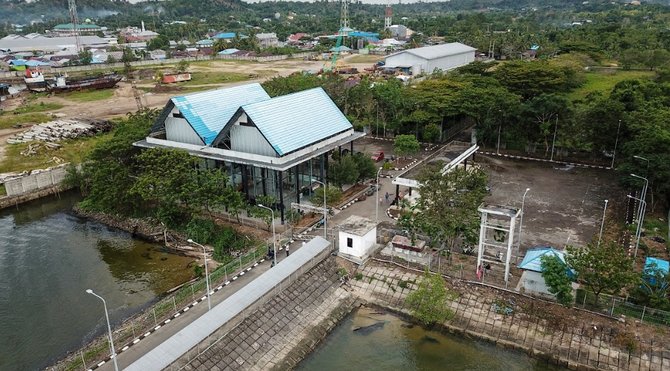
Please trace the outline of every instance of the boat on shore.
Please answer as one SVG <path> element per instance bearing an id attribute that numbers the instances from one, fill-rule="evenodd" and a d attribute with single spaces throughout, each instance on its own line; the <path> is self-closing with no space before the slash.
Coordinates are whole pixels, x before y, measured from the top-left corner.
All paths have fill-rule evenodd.
<path id="1" fill-rule="evenodd" d="M 101 89 L 112 88 L 121 81 L 122 77 L 114 73 L 92 77 L 88 77 L 77 79 L 71 79 L 66 75 L 62 75 L 58 76 L 53 79 L 46 79 L 42 73 L 38 70 L 30 70 L 28 67 L 25 72 L 24 81 L 28 90 L 35 92 L 43 92 L 47 91 L 56 93 L 88 89 Z"/>
<path id="2" fill-rule="evenodd" d="M 77 90 L 90 89 L 102 89 L 111 88 L 117 85 L 121 81 L 122 77 L 114 73 L 115 74 L 108 74 L 95 77 L 91 77 L 79 79 L 68 79 L 67 76 L 59 76 L 55 78 L 55 83 L 49 87 L 49 90 L 57 93 Z"/>
<path id="3" fill-rule="evenodd" d="M 48 87 L 47 81 L 42 73 L 38 70 L 31 70 L 30 68 L 26 68 L 24 77 L 24 81 L 28 90 L 36 92 L 43 92 L 47 91 Z"/>

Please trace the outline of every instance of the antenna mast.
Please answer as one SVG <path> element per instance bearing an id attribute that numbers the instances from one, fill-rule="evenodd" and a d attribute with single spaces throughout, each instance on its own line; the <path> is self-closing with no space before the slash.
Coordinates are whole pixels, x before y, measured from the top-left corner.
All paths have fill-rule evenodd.
<path id="1" fill-rule="evenodd" d="M 76 48 L 78 53 L 82 50 L 79 36 L 79 32 L 80 32 L 77 12 L 75 0 L 68 0 L 68 4 L 71 21 L 75 38 Z"/>
<path id="2" fill-rule="evenodd" d="M 349 27 L 348 10 L 348 6 L 349 0 L 341 0 L 341 12 L 340 27 L 340 31 L 342 31 L 342 29 L 348 29 Z"/>

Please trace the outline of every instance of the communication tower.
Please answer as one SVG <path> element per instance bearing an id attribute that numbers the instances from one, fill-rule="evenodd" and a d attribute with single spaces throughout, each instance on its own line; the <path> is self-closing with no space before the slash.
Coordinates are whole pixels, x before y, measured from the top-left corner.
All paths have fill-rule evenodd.
<path id="1" fill-rule="evenodd" d="M 82 50 L 81 45 L 79 34 L 80 31 L 76 6 L 75 0 L 68 0 L 68 4 L 70 17 L 74 35 L 75 39 L 77 54 Z"/>
<path id="2" fill-rule="evenodd" d="M 384 27 L 385 29 L 389 28 L 392 24 L 392 9 L 391 5 L 390 0 L 388 0 L 387 3 L 385 10 L 385 14 Z"/>

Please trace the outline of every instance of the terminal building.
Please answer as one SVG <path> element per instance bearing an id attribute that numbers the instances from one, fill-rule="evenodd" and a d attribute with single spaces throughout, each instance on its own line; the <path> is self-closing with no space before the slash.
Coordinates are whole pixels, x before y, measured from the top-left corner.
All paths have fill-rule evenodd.
<path id="1" fill-rule="evenodd" d="M 340 151 L 343 146 L 349 146 L 352 152 L 354 140 L 363 137 L 364 133 L 355 131 L 352 125 L 322 88 L 315 88 L 287 95 L 271 98 L 259 83 L 196 93 L 171 98 L 156 121 L 148 137 L 134 145 L 147 148 L 173 148 L 185 150 L 202 159 L 203 167 L 225 169 L 233 186 L 244 194 L 250 203 L 255 203 L 258 196 L 273 196 L 276 201 L 275 207 L 280 211 L 282 223 L 285 219 L 285 211 L 293 203 L 300 203 L 302 197 L 310 195 L 318 185 L 317 180 L 326 183 L 329 157 L 333 150 Z"/>

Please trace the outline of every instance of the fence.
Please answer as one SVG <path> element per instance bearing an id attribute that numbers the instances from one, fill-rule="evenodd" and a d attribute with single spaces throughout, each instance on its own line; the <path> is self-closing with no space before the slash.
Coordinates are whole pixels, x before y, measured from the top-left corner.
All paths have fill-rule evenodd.
<path id="1" fill-rule="evenodd" d="M 164 321 L 173 317 L 187 306 L 206 295 L 206 280 L 202 278 L 183 286 L 158 302 L 150 308 L 139 314 L 125 321 L 113 331 L 113 339 L 117 352 L 130 344 L 154 329 Z M 76 370 L 81 369 L 86 370 L 97 365 L 100 361 L 109 357 L 109 347 L 106 336 L 101 336 L 76 354 L 72 354 L 64 363 L 57 365 L 55 369 Z M 211 290 L 225 282 L 231 277 L 255 264 L 266 255 L 267 251 L 265 243 L 247 254 L 240 256 L 221 266 L 209 274 Z"/>
<path id="2" fill-rule="evenodd" d="M 16 196 L 28 193 L 33 191 L 58 185 L 63 181 L 67 173 L 66 164 L 63 164 L 52 168 L 40 170 L 33 170 L 30 174 L 13 178 L 7 179 L 4 182 L 4 188 L 8 197 Z"/>
<path id="3" fill-rule="evenodd" d="M 582 289 L 578 289 L 576 296 L 576 305 L 582 308 L 608 315 L 617 318 L 623 316 L 626 318 L 639 320 L 651 324 L 670 326 L 670 312 L 632 303 L 623 298 L 618 297 L 605 294 L 601 294 L 596 304 L 595 296 L 592 292 Z"/>
<path id="4" fill-rule="evenodd" d="M 223 55 L 176 58 L 157 60 L 145 60 L 130 62 L 130 65 L 135 67 L 170 64 L 175 64 L 181 61 L 195 62 L 198 61 L 223 60 L 253 61 L 258 62 L 267 62 L 285 60 L 291 58 L 307 58 L 317 53 L 311 52 L 304 52 L 288 55 L 252 56 Z M 124 68 L 124 63 L 118 62 L 114 63 L 95 64 L 80 66 L 58 67 L 50 67 L 46 66 L 41 68 L 42 72 L 53 73 L 89 71 L 117 69 Z M 0 73 L 0 78 L 23 77 L 23 71 L 5 71 Z"/>

